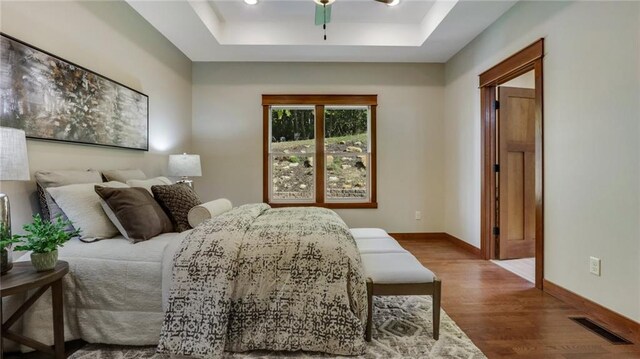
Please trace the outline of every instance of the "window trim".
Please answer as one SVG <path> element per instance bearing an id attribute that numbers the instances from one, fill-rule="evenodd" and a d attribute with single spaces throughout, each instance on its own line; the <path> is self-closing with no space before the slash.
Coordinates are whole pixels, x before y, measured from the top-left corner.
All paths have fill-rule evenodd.
<path id="1" fill-rule="evenodd" d="M 376 129 L 377 111 L 377 95 L 276 95 L 266 94 L 262 96 L 263 116 L 263 202 L 275 207 L 288 207 L 313 206 L 336 209 L 357 208 L 378 208 L 377 197 L 377 133 Z M 315 105 L 315 134 L 316 146 L 314 162 L 316 167 L 315 176 L 315 202 L 293 203 L 272 203 L 269 199 L 271 182 L 269 174 L 270 164 L 269 150 L 270 140 L 270 106 Z M 370 141 L 370 170 L 369 187 L 370 195 L 368 201 L 356 202 L 325 202 L 325 167 L 324 160 L 325 156 L 324 139 L 324 106 L 345 105 L 366 106 L 370 107 L 370 127 L 369 131 Z"/>

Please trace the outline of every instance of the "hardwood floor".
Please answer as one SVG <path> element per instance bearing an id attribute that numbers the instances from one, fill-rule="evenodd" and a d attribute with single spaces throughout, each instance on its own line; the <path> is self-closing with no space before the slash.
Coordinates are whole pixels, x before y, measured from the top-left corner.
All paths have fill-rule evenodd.
<path id="1" fill-rule="evenodd" d="M 534 288 L 530 282 L 488 261 L 481 260 L 447 240 L 431 239 L 400 240 L 401 245 L 411 252 L 426 266 L 436 273 L 443 281 L 442 307 L 448 314 L 483 352 L 490 358 L 537 359 L 602 359 L 640 358 L 640 345 L 613 345 L 570 320 L 569 316 L 588 316 L 559 300 Z M 9 359 L 38 359 L 47 357 L 39 354 L 23 355 L 4 356 Z M 83 345 L 81 341 L 66 344 L 71 351 Z"/>
<path id="2" fill-rule="evenodd" d="M 426 240 L 399 240 L 400 244 L 411 252 L 443 281 L 442 307 L 448 314 L 482 351 L 490 358 L 542 358 L 547 359 L 640 358 L 640 345 L 613 345 L 570 320 L 570 316 L 589 316 L 559 300 L 534 288 L 533 284 L 489 261 L 480 260 L 446 240 L 430 239 Z"/>

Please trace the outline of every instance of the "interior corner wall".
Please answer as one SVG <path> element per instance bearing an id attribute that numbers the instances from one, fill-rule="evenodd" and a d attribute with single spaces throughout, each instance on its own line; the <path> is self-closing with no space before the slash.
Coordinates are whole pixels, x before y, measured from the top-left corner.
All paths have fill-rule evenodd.
<path id="1" fill-rule="evenodd" d="M 43 169 L 105 169 L 140 168 L 149 176 L 165 174 L 168 153 L 189 152 L 191 144 L 191 61 L 123 1 L 1 1 L 0 6 L 0 25 L 2 32 L 75 63 L 144 93 L 149 96 L 149 152 L 34 140 L 28 140 L 28 154 L 31 173 Z M 30 220 L 31 214 L 38 211 L 33 176 L 31 182 L 1 182 L 1 190 L 11 197 L 13 232 L 19 232 L 22 224 Z"/>
<path id="2" fill-rule="evenodd" d="M 479 247 L 480 243 L 480 166 L 481 160 L 479 74 L 540 38 L 545 38 L 544 79 L 544 275 L 546 279 L 636 321 L 640 321 L 640 66 L 640 2 L 521 1 L 451 59 L 445 66 L 445 229 L 449 233 Z M 602 258 L 602 275 L 598 277 L 589 273 L 589 256 Z"/>
<path id="3" fill-rule="evenodd" d="M 308 63 L 195 63 L 193 70 L 193 151 L 201 155 L 203 176 L 195 181 L 196 188 L 204 199 L 227 197 L 236 205 L 262 201 L 262 117 L 261 94 L 377 94 L 379 103 L 377 115 L 378 151 L 377 157 L 378 209 L 345 209 L 337 211 L 350 227 L 382 227 L 391 232 L 440 232 L 443 228 L 443 149 L 442 134 L 444 74 L 443 64 Z M 415 220 L 415 211 L 422 211 L 422 220 Z"/>

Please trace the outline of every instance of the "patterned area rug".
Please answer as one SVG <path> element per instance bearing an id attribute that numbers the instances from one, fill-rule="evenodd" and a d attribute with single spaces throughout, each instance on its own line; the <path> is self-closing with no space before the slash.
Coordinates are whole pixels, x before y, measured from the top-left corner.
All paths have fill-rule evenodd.
<path id="1" fill-rule="evenodd" d="M 475 359 L 486 358 L 449 316 L 443 310 L 441 317 L 440 339 L 436 341 L 432 338 L 431 313 L 431 297 L 423 296 L 409 296 L 405 297 L 374 297 L 374 318 L 373 341 L 369 344 L 366 352 L 361 358 L 454 358 Z M 129 347 L 89 344 L 72 355 L 69 359 L 166 359 L 170 357 L 155 353 L 155 347 Z M 332 358 L 336 357 L 324 354 L 299 352 L 258 352 L 243 353 L 225 353 L 224 359 L 249 358 Z"/>

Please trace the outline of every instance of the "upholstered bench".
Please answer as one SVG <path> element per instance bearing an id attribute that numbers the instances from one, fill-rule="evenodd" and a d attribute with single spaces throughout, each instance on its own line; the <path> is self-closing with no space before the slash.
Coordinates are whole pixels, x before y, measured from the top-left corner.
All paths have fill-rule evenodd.
<path id="1" fill-rule="evenodd" d="M 356 242 L 358 249 L 361 254 L 370 253 L 406 253 L 407 251 L 393 238 L 384 230 L 375 228 L 356 228 L 350 230 Z"/>
<path id="2" fill-rule="evenodd" d="M 436 341 L 439 337 L 441 290 L 441 282 L 431 271 L 423 266 L 412 254 L 405 250 L 391 237 L 382 229 L 351 229 L 360 252 L 364 269 L 367 276 L 368 308 L 368 316 L 366 332 L 366 340 L 371 342 L 373 306 L 372 300 L 374 296 L 432 295 L 433 301 L 432 312 L 433 318 L 433 336 Z"/>
<path id="3" fill-rule="evenodd" d="M 350 231 L 354 238 L 358 239 L 377 238 L 390 237 L 390 236 L 385 230 L 378 228 L 351 228 Z"/>
<path id="4" fill-rule="evenodd" d="M 360 239 L 356 239 L 356 243 L 360 254 L 387 253 L 408 253 L 396 240 L 390 237 L 384 238 L 376 238 Z"/>

